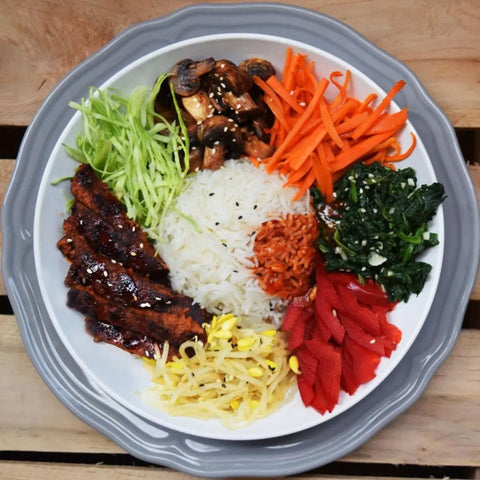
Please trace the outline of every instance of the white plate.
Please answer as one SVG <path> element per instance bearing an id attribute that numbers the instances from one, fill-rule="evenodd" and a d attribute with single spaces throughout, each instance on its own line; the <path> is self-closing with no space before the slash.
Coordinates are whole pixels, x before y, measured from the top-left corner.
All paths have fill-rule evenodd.
<path id="1" fill-rule="evenodd" d="M 67 289 L 63 283 L 69 265 L 55 245 L 62 235 L 62 223 L 66 216 L 66 199 L 70 197 L 68 181 L 52 187 L 51 182 L 62 177 L 71 176 L 77 164 L 64 153 L 63 144 L 74 145 L 75 139 L 82 127 L 80 114 L 77 112 L 62 133 L 50 157 L 42 179 L 35 209 L 34 228 L 34 257 L 41 292 L 50 317 L 60 337 L 87 377 L 116 401 L 144 418 L 174 430 L 206 438 L 233 440 L 249 440 L 271 438 L 301 431 L 322 423 L 346 411 L 375 389 L 394 369 L 405 355 L 418 334 L 428 314 L 438 283 L 442 264 L 444 235 L 443 211 L 441 207 L 431 224 L 431 231 L 438 233 L 440 244 L 426 253 L 423 260 L 434 266 L 422 293 L 418 297 L 412 296 L 408 303 L 399 305 L 390 316 L 390 321 L 400 328 L 403 335 L 402 340 L 391 357 L 382 359 L 375 379 L 361 386 L 353 396 L 342 394 L 339 403 L 330 414 L 321 415 L 312 409 L 303 407 L 298 394 L 292 401 L 267 418 L 255 421 L 247 427 L 237 430 L 229 430 L 218 420 L 197 420 L 185 417 L 174 417 L 146 405 L 137 395 L 148 386 L 149 378 L 139 359 L 115 347 L 102 343 L 94 343 L 92 337 L 85 332 L 84 317 L 66 306 Z M 350 69 L 352 73 L 352 94 L 359 99 L 374 91 L 381 99 L 386 93 L 359 71 L 328 53 L 305 44 L 272 36 L 256 34 L 223 34 L 196 38 L 173 44 L 140 58 L 120 71 L 100 87 L 115 86 L 127 94 L 138 84 L 151 86 L 161 72 L 169 71 L 176 61 L 185 58 L 201 59 L 210 56 L 239 62 L 249 57 L 258 56 L 268 59 L 281 71 L 287 46 L 307 54 L 310 59 L 315 61 L 317 74 L 327 76 L 333 71 Z M 417 147 L 411 156 L 399 165 L 400 169 L 411 165 L 416 171 L 419 184 L 436 182 L 435 174 L 429 157 L 417 132 Z M 400 142 L 404 147 L 410 144 L 410 132 L 414 130 L 410 122 L 400 136 Z M 400 107 L 395 105 L 391 108 L 395 111 Z"/>

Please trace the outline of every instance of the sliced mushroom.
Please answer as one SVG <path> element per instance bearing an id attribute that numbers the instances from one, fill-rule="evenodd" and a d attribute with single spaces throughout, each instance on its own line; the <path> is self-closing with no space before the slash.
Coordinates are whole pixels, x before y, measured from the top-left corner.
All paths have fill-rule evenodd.
<path id="1" fill-rule="evenodd" d="M 239 68 L 249 74 L 250 77 L 255 76 L 259 77 L 263 80 L 267 80 L 271 76 L 276 74 L 275 69 L 271 63 L 265 59 L 253 57 L 248 59 L 241 63 L 240 62 Z"/>
<path id="2" fill-rule="evenodd" d="M 223 166 L 225 161 L 226 155 L 226 149 L 223 145 L 219 145 L 214 147 L 205 147 L 204 151 L 203 160 L 203 166 L 205 169 L 216 170 Z"/>
<path id="3" fill-rule="evenodd" d="M 205 91 L 199 90 L 195 94 L 190 96 L 182 97 L 181 101 L 183 106 L 188 113 L 195 119 L 197 123 L 202 121 L 206 119 L 209 114 L 211 114 L 214 107 L 210 102 L 208 95 Z"/>
<path id="4" fill-rule="evenodd" d="M 244 153 L 259 159 L 269 158 L 274 153 L 275 147 L 259 139 L 254 132 L 253 132 L 246 127 L 241 128 L 242 133 Z"/>
<path id="5" fill-rule="evenodd" d="M 175 93 L 180 96 L 189 96 L 194 94 L 199 90 L 201 83 L 201 77 L 211 71 L 215 67 L 215 62 L 213 58 L 209 58 L 196 62 L 190 59 L 185 59 L 176 63 L 172 69 L 170 80 L 174 88 Z"/>
<path id="6" fill-rule="evenodd" d="M 232 92 L 225 92 L 223 96 L 224 101 L 233 112 L 231 115 L 238 123 L 242 123 L 247 121 L 261 114 L 261 112 L 258 106 L 254 101 L 249 93 L 247 91 L 239 96 L 235 96 Z"/>
<path id="7" fill-rule="evenodd" d="M 197 135 L 200 142 L 205 146 L 204 155 L 204 168 L 211 168 L 211 163 L 215 168 L 219 168 L 227 158 L 239 158 L 243 152 L 243 141 L 241 132 L 237 124 L 227 117 L 223 115 L 217 115 L 209 117 L 200 124 L 197 129 Z"/>
<path id="8" fill-rule="evenodd" d="M 214 67 L 209 76 L 217 86 L 219 91 L 230 91 L 237 95 L 247 92 L 252 86 L 253 82 L 249 74 L 245 71 L 239 69 L 239 67 L 229 60 L 222 59 L 216 61 Z"/>
<path id="9" fill-rule="evenodd" d="M 237 65 L 225 59 L 215 61 L 215 67 L 206 77 L 204 82 L 210 98 L 217 112 L 221 113 L 232 107 L 225 101 L 225 93 L 228 92 L 235 97 L 247 92 L 253 84 L 252 80 L 246 72 L 239 69 Z M 234 104 L 238 102 L 233 101 Z"/>
<path id="10" fill-rule="evenodd" d="M 198 138 L 197 133 L 197 124 L 188 127 L 189 149 L 189 172 L 194 172 L 199 170 L 204 167 L 204 147 Z"/>

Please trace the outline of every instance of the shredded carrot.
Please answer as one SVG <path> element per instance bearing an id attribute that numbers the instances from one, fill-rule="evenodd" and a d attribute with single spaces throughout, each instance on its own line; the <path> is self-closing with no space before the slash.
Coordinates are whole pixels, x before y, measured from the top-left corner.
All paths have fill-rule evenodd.
<path id="1" fill-rule="evenodd" d="M 334 183 L 356 162 L 372 163 L 378 161 L 393 168 L 393 164 L 408 157 L 415 149 L 416 139 L 412 132 L 412 145 L 402 154 L 397 136 L 407 122 L 408 112 L 406 107 L 392 114 L 389 108 L 395 95 L 404 87 L 406 81 L 398 80 L 376 107 L 377 94 L 371 93 L 361 100 L 348 94 L 352 79 L 351 72 L 334 71 L 327 77 L 317 78 L 315 74 L 315 64 L 304 55 L 288 48 L 281 80 L 273 76 L 265 81 L 255 77 L 254 82 L 263 92 L 266 103 L 274 115 L 274 122 L 270 130 L 270 144 L 276 148 L 270 157 L 260 160 L 268 173 L 277 171 L 287 176 L 286 186 L 295 186 L 298 190 L 295 199 L 299 198 L 314 185 L 321 191 L 327 201 L 332 201 Z M 330 84 L 338 91 L 331 101 L 331 91 L 327 99 L 326 91 Z"/>

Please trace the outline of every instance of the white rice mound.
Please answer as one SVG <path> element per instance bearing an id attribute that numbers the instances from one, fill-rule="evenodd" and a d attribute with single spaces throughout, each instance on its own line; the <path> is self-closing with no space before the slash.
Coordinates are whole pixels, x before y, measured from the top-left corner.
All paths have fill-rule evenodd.
<path id="1" fill-rule="evenodd" d="M 284 188 L 285 178 L 275 173 L 267 174 L 262 166 L 256 167 L 247 160 L 228 160 L 220 170 L 202 170 L 193 175 L 183 192 L 179 195 L 163 221 L 161 236 L 164 240 L 157 245 L 160 254 L 170 268 L 170 276 L 173 288 L 193 298 L 195 302 L 213 314 L 231 313 L 253 323 L 269 318 L 278 324 L 286 305 L 280 298 L 265 293 L 250 269 L 254 264 L 253 246 L 256 232 L 264 221 L 283 218 L 288 214 L 310 213 L 310 200 L 308 194 L 296 201 L 291 201 L 297 192 L 297 188 Z"/>

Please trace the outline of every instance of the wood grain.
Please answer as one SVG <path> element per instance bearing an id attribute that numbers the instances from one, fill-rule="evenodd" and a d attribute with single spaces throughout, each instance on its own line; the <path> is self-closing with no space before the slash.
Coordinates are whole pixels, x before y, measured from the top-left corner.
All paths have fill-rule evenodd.
<path id="1" fill-rule="evenodd" d="M 72 68 L 102 47 L 116 35 L 135 23 L 164 16 L 180 8 L 197 3 L 192 1 L 174 0 L 167 2 L 153 2 L 149 0 L 100 0 L 95 2 L 80 0 L 59 2 L 52 0 L 0 0 L 0 32 L 0 124 L 27 125 L 48 93 Z M 305 7 L 334 17 L 344 22 L 410 67 L 456 127 L 480 127 L 480 97 L 477 92 L 480 75 L 480 45 L 478 41 L 479 9 L 472 8 L 472 1 L 460 0 L 454 2 L 447 0 L 379 0 L 334 2 L 326 0 L 298 1 L 283 2 Z M 214 0 L 209 3 L 231 3 Z"/>
<path id="2" fill-rule="evenodd" d="M 4 195 L 14 167 L 14 160 L 10 160 L 6 159 L 2 160 L 0 158 L 0 204 L 2 204 Z M 474 184 L 479 202 L 480 207 L 480 165 L 469 165 L 468 168 Z M 471 297 L 472 300 L 480 300 L 480 269 L 477 278 Z M 3 280 L 0 274 L 0 295 L 4 295 L 6 294 Z M 0 255 L 2 243 L 0 236 Z"/>
<path id="3" fill-rule="evenodd" d="M 66 464 L 38 463 L 32 462 L 24 463 L 8 461 L 0 462 L 0 480 L 32 480 L 65 480 L 83 480 L 87 478 L 91 480 L 173 480 L 198 480 L 198 477 L 179 472 L 175 472 L 161 467 L 141 467 L 98 465 Z M 305 474 L 298 478 L 305 480 L 340 480 L 346 477 L 315 474 Z M 356 480 L 379 480 L 379 477 L 355 476 Z M 392 477 L 382 477 L 383 480 L 396 480 Z M 422 480 L 418 477 L 409 477 L 410 480 Z M 249 480 L 255 480 L 254 476 Z"/>
<path id="4" fill-rule="evenodd" d="M 418 402 L 360 448 L 341 460 L 346 461 L 402 464 L 478 466 L 480 439 L 480 349 L 480 330 L 465 330 L 461 334 L 453 352 L 439 370 Z M 0 450 L 11 451 L 119 453 L 122 449 L 102 435 L 76 418 L 53 395 L 33 368 L 22 344 L 14 316 L 0 316 L 2 331 L 0 338 L 0 403 Z"/>

